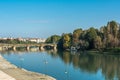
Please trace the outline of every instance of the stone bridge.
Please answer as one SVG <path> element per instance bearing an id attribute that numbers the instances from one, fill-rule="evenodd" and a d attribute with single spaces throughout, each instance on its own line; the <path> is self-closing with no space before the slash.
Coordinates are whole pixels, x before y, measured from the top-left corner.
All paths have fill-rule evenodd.
<path id="1" fill-rule="evenodd" d="M 28 50 L 32 47 L 38 47 L 40 51 L 41 50 L 42 50 L 46 49 L 44 47 L 48 46 L 46 47 L 52 47 L 53 50 L 57 50 L 57 45 L 55 44 L 48 44 L 42 43 L 40 44 L 0 44 L 0 51 L 5 50 L 7 50 L 11 48 L 12 48 L 15 52 L 16 48 L 20 47 L 18 48 L 23 47 L 27 48 L 25 49 Z"/>

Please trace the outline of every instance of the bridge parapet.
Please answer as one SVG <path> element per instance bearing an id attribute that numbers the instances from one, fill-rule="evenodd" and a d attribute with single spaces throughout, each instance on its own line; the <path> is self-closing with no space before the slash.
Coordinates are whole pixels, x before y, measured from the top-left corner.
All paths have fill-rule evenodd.
<path id="1" fill-rule="evenodd" d="M 31 49 L 29 48 L 32 47 L 39 47 L 40 50 L 44 50 L 45 45 L 46 46 L 50 46 L 53 47 L 53 50 L 57 50 L 57 45 L 55 44 L 0 44 L 0 51 L 4 48 L 13 48 L 11 49 L 16 50 L 17 47 L 26 47 L 27 50 Z"/>

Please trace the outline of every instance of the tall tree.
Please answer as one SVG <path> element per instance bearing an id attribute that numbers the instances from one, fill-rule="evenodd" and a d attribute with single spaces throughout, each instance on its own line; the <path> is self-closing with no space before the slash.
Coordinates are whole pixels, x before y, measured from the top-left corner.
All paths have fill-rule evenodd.
<path id="1" fill-rule="evenodd" d="M 102 48 L 102 43 L 101 38 L 102 37 L 98 36 L 94 39 L 94 45 L 96 49 L 98 49 Z"/>
<path id="2" fill-rule="evenodd" d="M 63 37 L 63 48 L 65 49 L 69 49 L 71 45 L 71 37 L 70 36 L 72 35 L 68 34 L 64 34 Z"/>
<path id="3" fill-rule="evenodd" d="M 110 21 L 112 22 L 108 22 L 107 28 L 108 28 L 109 33 L 113 35 L 115 39 L 116 36 L 117 37 L 118 30 L 118 26 L 116 22 L 114 21 Z"/>
<path id="4" fill-rule="evenodd" d="M 82 31 L 81 27 L 80 29 L 77 29 L 73 31 L 73 38 L 72 42 L 73 46 L 77 46 L 78 45 L 80 36 L 82 32 Z"/>
<path id="5" fill-rule="evenodd" d="M 52 36 L 47 38 L 45 42 L 48 43 L 58 43 L 59 39 L 60 41 L 61 36 L 57 35 L 52 35 Z"/>
<path id="6" fill-rule="evenodd" d="M 90 49 L 95 48 L 94 45 L 94 40 L 97 36 L 96 30 L 92 27 L 91 27 L 86 34 L 85 37 L 89 43 L 89 47 Z"/>

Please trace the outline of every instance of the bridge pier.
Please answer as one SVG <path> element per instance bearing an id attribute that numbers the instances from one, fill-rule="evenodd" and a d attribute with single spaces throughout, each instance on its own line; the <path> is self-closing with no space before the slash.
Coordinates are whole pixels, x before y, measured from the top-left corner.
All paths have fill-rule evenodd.
<path id="1" fill-rule="evenodd" d="M 57 48 L 57 45 L 54 45 L 53 47 L 53 51 L 54 49 L 56 52 Z"/>
<path id="2" fill-rule="evenodd" d="M 13 50 L 16 51 L 16 46 L 13 46 Z"/>
<path id="3" fill-rule="evenodd" d="M 44 46 L 39 46 L 39 50 L 44 51 L 44 49 L 45 51 Z"/>
<path id="4" fill-rule="evenodd" d="M 0 47 L 0 51 L 4 50 L 3 49 L 3 47 Z"/>
<path id="5" fill-rule="evenodd" d="M 28 46 L 26 48 L 28 52 L 30 49 L 30 47 Z"/>

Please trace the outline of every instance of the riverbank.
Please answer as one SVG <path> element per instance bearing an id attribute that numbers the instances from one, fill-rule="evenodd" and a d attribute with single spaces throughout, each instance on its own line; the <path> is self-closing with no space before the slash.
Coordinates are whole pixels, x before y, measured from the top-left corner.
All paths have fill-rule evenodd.
<path id="1" fill-rule="evenodd" d="M 0 75 L 3 74 L 1 73 L 5 74 L 5 75 L 3 75 L 7 77 L 10 76 L 8 77 L 11 77 L 16 80 L 57 80 L 51 77 L 46 75 L 33 72 L 25 70 L 26 69 L 21 69 L 16 66 L 12 64 L 6 60 L 0 55 L 0 68 L 1 74 Z M 3 80 L 1 78 L 3 77 L 0 76 L 0 79 L 1 80 Z M 6 75 L 9 75 L 7 76 Z"/>

